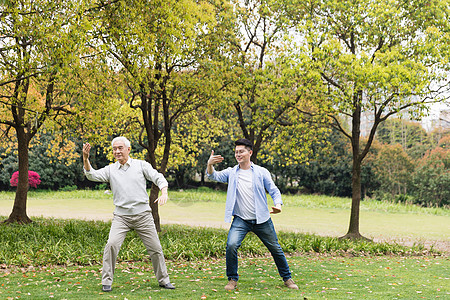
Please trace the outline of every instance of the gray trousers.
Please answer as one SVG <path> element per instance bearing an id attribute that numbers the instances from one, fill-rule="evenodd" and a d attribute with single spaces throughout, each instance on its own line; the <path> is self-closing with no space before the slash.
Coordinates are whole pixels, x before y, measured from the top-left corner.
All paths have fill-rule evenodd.
<path id="1" fill-rule="evenodd" d="M 134 229 L 143 242 L 150 256 L 154 272 L 160 285 L 164 285 L 170 282 L 161 245 L 159 239 L 151 212 L 147 211 L 136 215 L 114 215 L 109 235 L 109 238 L 104 250 L 103 260 L 102 281 L 102 285 L 112 285 L 116 261 L 117 256 L 128 231 Z"/>

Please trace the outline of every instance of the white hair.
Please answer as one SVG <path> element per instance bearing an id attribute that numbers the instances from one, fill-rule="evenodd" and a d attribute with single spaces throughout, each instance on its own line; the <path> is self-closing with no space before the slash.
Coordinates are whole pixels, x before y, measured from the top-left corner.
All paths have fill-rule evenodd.
<path id="1" fill-rule="evenodd" d="M 122 141 L 127 148 L 131 146 L 131 144 L 129 140 L 125 137 L 121 136 L 117 137 L 116 137 L 112 140 L 111 145 L 113 148 L 114 143 L 118 141 Z"/>

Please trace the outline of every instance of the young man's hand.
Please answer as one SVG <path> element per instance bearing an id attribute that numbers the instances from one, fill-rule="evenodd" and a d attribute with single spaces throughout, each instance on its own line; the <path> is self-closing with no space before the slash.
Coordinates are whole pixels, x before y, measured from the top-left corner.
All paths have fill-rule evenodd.
<path id="1" fill-rule="evenodd" d="M 272 207 L 272 211 L 269 213 L 274 214 L 281 213 L 282 209 L 281 208 L 281 204 L 277 204 L 277 205 Z"/>
<path id="2" fill-rule="evenodd" d="M 223 161 L 225 159 L 220 155 L 214 155 L 214 150 L 212 150 L 210 157 L 208 160 L 207 165 L 207 170 L 208 174 L 212 174 L 214 171 L 213 165 L 219 163 Z"/>
<path id="3" fill-rule="evenodd" d="M 225 159 L 220 155 L 214 155 L 214 151 L 213 149 L 207 163 L 209 165 L 213 165 L 221 162 Z"/>

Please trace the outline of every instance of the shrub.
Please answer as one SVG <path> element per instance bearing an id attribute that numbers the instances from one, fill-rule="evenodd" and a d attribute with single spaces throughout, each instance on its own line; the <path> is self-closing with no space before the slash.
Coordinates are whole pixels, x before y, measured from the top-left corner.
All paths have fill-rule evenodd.
<path id="1" fill-rule="evenodd" d="M 28 176 L 29 186 L 36 188 L 41 182 L 40 177 L 38 173 L 33 171 L 28 171 Z M 10 181 L 11 186 L 16 187 L 18 184 L 19 171 L 17 171 L 13 173 L 11 178 Z"/>
<path id="2" fill-rule="evenodd" d="M 426 155 L 419 163 L 419 167 L 414 174 L 413 179 L 413 193 L 416 199 L 416 202 L 424 206 L 436 206 L 441 207 L 450 205 L 450 149 L 438 147 Z"/>
<path id="3" fill-rule="evenodd" d="M 75 185 L 70 185 L 62 187 L 58 190 L 63 191 L 73 191 L 77 190 L 77 186 Z"/>
<path id="4" fill-rule="evenodd" d="M 36 218 L 35 222 L 27 225 L 12 224 L 8 225 L 0 223 L 0 265 L 35 266 L 52 264 L 57 265 L 89 265 L 101 263 L 104 246 L 107 240 L 111 222 L 49 219 Z M 363 255 L 424 255 L 424 245 L 417 245 L 407 247 L 394 244 L 344 240 L 330 237 L 321 237 L 316 235 L 285 232 L 279 232 L 278 236 L 280 244 L 285 252 L 289 254 L 306 253 L 318 253 Z M 163 231 L 159 234 L 162 247 L 166 258 L 172 260 L 188 260 L 205 259 L 213 257 L 224 257 L 226 244 L 227 231 L 222 229 L 176 225 L 163 225 Z M 118 261 L 137 261 L 145 259 L 147 252 L 135 231 L 131 231 L 127 236 L 121 248 Z M 249 234 L 239 250 L 241 257 L 267 256 L 268 251 L 255 234 Z M 425 254 L 439 254 L 437 250 L 431 249 Z"/>

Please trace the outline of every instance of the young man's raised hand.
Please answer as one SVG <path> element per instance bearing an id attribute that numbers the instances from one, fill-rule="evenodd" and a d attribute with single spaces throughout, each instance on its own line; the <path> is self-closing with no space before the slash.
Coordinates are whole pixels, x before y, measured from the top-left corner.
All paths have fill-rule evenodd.
<path id="1" fill-rule="evenodd" d="M 207 170 L 208 174 L 212 174 L 214 171 L 213 165 L 219 163 L 223 161 L 225 159 L 220 155 L 214 155 L 214 150 L 212 150 L 211 153 L 209 160 L 208 158 L 207 166 Z"/>

